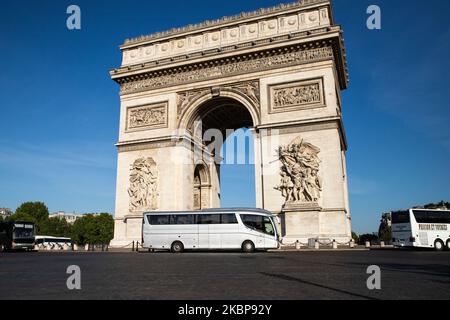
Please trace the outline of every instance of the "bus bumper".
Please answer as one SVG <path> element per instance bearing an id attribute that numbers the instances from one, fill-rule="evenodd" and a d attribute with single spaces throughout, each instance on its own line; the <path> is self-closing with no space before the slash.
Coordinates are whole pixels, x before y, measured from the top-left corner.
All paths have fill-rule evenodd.
<path id="1" fill-rule="evenodd" d="M 34 248 L 34 244 L 15 243 L 13 241 L 12 245 L 12 249 L 15 250 L 33 250 Z"/>

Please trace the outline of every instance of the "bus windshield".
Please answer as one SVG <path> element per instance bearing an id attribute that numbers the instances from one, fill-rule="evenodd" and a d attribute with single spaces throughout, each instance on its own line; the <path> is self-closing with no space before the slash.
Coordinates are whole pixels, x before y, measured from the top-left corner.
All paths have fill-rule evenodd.
<path id="1" fill-rule="evenodd" d="M 275 231 L 271 219 L 268 217 L 261 216 L 257 215 L 247 215 L 243 214 L 245 215 L 241 215 L 241 218 L 245 226 L 246 226 L 252 229 L 271 235 L 275 235 Z"/>
<path id="2" fill-rule="evenodd" d="M 392 215 L 392 224 L 399 224 L 410 223 L 410 216 L 409 211 L 400 211 L 396 212 L 393 212 Z"/>
<path id="3" fill-rule="evenodd" d="M 26 225 L 20 224 L 22 225 L 15 225 L 14 230 L 14 238 L 33 238 L 34 236 L 34 229 L 33 225 Z"/>

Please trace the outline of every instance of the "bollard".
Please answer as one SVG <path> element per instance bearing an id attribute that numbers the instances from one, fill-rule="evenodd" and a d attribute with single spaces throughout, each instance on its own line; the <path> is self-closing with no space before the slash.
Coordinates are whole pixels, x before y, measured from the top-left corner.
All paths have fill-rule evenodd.
<path id="1" fill-rule="evenodd" d="M 385 242 L 383 241 L 380 242 L 380 247 L 383 248 L 385 247 Z"/>
<path id="2" fill-rule="evenodd" d="M 63 246 L 63 251 L 68 251 L 69 249 L 69 247 L 67 243 L 66 242 Z"/>
<path id="3" fill-rule="evenodd" d="M 320 245 L 317 239 L 315 242 L 314 248 L 317 250 L 321 249 L 320 248 Z"/>
<path id="4" fill-rule="evenodd" d="M 300 250 L 301 249 L 301 245 L 299 241 L 297 240 L 295 244 L 295 248 L 296 250 Z"/>
<path id="5" fill-rule="evenodd" d="M 354 248 L 355 247 L 355 243 L 353 239 L 352 239 L 349 244 L 350 248 Z"/>
<path id="6" fill-rule="evenodd" d="M 366 241 L 365 243 L 365 247 L 368 248 L 372 247 L 371 246 L 371 245 L 370 241 Z"/>
<path id="7" fill-rule="evenodd" d="M 332 247 L 333 249 L 337 249 L 338 247 L 336 240 L 333 240 Z"/>
<path id="8" fill-rule="evenodd" d="M 73 251 L 78 251 L 78 245 L 77 244 L 73 244 Z"/>
<path id="9" fill-rule="evenodd" d="M 132 252 L 134 252 L 135 244 L 134 240 L 132 243 Z"/>
<path id="10" fill-rule="evenodd" d="M 39 251 L 39 245 L 35 245 L 34 248 L 35 251 Z"/>
<path id="11" fill-rule="evenodd" d="M 89 244 L 86 244 L 84 249 L 86 250 L 84 251 L 89 251 Z"/>

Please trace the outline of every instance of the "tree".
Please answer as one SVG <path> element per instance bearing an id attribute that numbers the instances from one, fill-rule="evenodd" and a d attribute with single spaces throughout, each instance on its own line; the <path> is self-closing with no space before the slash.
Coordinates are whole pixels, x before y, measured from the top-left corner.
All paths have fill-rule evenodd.
<path id="1" fill-rule="evenodd" d="M 443 208 L 450 209 L 450 203 L 445 201 L 442 201 L 438 203 L 431 203 L 424 206 L 425 209 L 438 209 Z"/>
<path id="2" fill-rule="evenodd" d="M 38 223 L 42 221 L 45 221 L 49 216 L 49 212 L 47 206 L 42 202 L 25 202 L 16 209 L 15 215 L 18 215 L 24 217 L 32 217 L 33 219 L 32 223 L 33 222 Z"/>
<path id="3" fill-rule="evenodd" d="M 352 233 L 352 239 L 356 242 L 354 243 L 358 243 L 359 239 L 359 237 L 357 233 L 353 232 Z"/>
<path id="4" fill-rule="evenodd" d="M 24 212 L 16 212 L 16 213 L 12 215 L 9 219 L 9 220 L 14 221 L 23 221 L 36 223 L 37 222 L 35 218 L 29 214 L 28 214 Z"/>
<path id="5" fill-rule="evenodd" d="M 379 239 L 384 242 L 389 243 L 392 241 L 392 237 L 391 220 L 391 214 L 389 213 L 385 213 L 384 215 L 383 213 L 380 223 L 378 234 Z"/>
<path id="6" fill-rule="evenodd" d="M 113 238 L 114 230 L 114 220 L 112 216 L 110 214 L 106 213 L 101 213 L 101 214 L 95 217 L 96 230 L 98 234 L 98 243 L 104 244 L 108 244 Z"/>
<path id="7" fill-rule="evenodd" d="M 378 241 L 378 236 L 375 234 L 364 234 L 359 236 L 359 241 L 358 243 L 362 245 L 365 244 L 366 241 L 373 243 Z"/>
<path id="8" fill-rule="evenodd" d="M 71 226 L 64 218 L 56 217 L 54 218 L 49 218 L 39 223 L 39 233 L 43 235 L 59 237 L 70 237 L 71 233 Z"/>
<path id="9" fill-rule="evenodd" d="M 103 213 L 99 215 L 95 215 L 89 214 L 84 216 L 76 221 L 73 226 L 71 236 L 73 242 L 80 245 L 91 244 L 108 244 L 112 240 L 113 236 L 114 221 L 111 215 L 106 213 Z"/>

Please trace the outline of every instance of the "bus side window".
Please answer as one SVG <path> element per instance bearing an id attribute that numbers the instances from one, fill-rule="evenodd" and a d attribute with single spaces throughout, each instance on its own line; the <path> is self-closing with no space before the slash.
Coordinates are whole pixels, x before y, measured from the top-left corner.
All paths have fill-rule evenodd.
<path id="1" fill-rule="evenodd" d="M 149 221 L 151 225 L 168 225 L 169 223 L 169 215 L 151 215 L 153 216 L 149 216 Z"/>
<path id="2" fill-rule="evenodd" d="M 222 214 L 221 217 L 221 223 L 224 224 L 237 224 L 238 222 L 235 214 Z"/>

